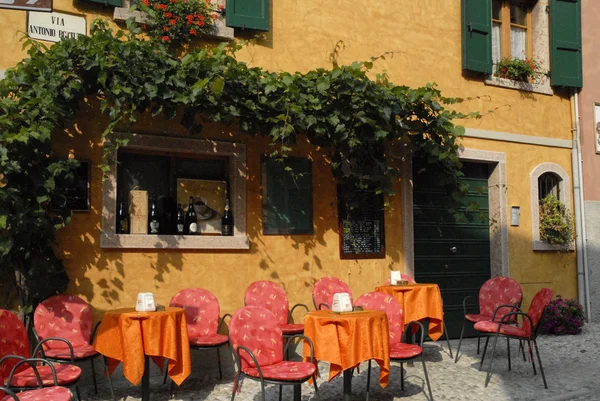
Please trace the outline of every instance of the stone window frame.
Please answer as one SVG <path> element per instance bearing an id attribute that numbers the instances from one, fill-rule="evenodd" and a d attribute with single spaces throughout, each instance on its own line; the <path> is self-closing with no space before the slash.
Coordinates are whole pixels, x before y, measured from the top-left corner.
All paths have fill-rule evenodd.
<path id="1" fill-rule="evenodd" d="M 566 170 L 561 166 L 555 163 L 549 162 L 540 164 L 534 168 L 530 174 L 531 207 L 532 229 L 532 249 L 535 251 L 557 251 L 574 250 L 574 244 L 572 243 L 567 247 L 557 244 L 550 244 L 540 239 L 539 222 L 539 189 L 538 180 L 544 173 L 552 173 L 559 178 L 559 197 L 569 212 L 572 213 L 570 187 L 571 189 L 570 178 Z"/>
<path id="2" fill-rule="evenodd" d="M 540 72 L 538 80 L 534 83 L 520 82 L 502 78 L 496 77 L 492 74 L 488 75 L 485 80 L 485 84 L 495 86 L 548 95 L 553 95 L 554 92 L 550 84 L 550 78 L 548 73 L 550 70 L 550 29 L 549 22 L 550 16 L 548 12 L 549 0 L 537 0 L 533 6 L 531 12 L 532 26 L 532 56 L 539 64 Z"/>
<path id="3" fill-rule="evenodd" d="M 127 148 L 133 150 L 168 152 L 181 156 L 192 155 L 199 155 L 222 156 L 227 157 L 229 165 L 229 179 L 235 227 L 233 236 L 206 235 L 193 236 L 136 234 L 115 234 L 116 223 L 115 219 L 117 206 L 116 192 L 117 162 L 117 150 L 110 157 L 111 162 L 103 182 L 102 205 L 102 230 L 100 241 L 100 248 L 159 249 L 249 249 L 250 245 L 246 230 L 246 144 L 240 143 L 153 135 L 114 133 L 115 138 L 129 138 Z"/>

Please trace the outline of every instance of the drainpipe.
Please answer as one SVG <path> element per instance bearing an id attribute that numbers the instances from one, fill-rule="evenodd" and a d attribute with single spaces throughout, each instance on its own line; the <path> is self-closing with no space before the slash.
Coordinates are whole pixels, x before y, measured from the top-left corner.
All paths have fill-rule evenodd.
<path id="1" fill-rule="evenodd" d="M 577 263 L 578 293 L 579 303 L 584 306 L 587 321 L 591 322 L 591 308 L 589 286 L 589 273 L 587 257 L 587 242 L 585 222 L 585 212 L 583 190 L 582 161 L 581 156 L 580 133 L 578 91 L 574 88 L 572 88 L 571 102 L 573 109 L 573 138 L 572 157 L 574 202 L 574 211 L 576 227 L 576 247 Z"/>

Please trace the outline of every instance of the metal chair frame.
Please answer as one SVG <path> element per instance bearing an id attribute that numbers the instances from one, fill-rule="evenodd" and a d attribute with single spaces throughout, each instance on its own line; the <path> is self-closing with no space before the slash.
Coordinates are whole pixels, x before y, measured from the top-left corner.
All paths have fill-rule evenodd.
<path id="1" fill-rule="evenodd" d="M 272 384 L 279 385 L 279 401 L 282 401 L 282 385 L 293 385 L 295 393 L 300 390 L 300 385 L 308 380 L 312 378 L 315 391 L 316 400 L 320 399 L 316 379 L 316 373 L 313 373 L 310 378 L 296 381 L 284 381 L 264 378 L 260 367 L 256 358 L 250 349 L 244 346 L 239 345 L 235 351 L 229 340 L 237 370 L 234 380 L 231 401 L 234 401 L 237 392 L 241 390 L 242 382 L 247 376 L 250 380 L 259 381 L 261 385 L 261 397 L 262 401 L 266 401 L 265 394 L 265 384 Z M 241 364 L 241 355 L 240 351 L 246 352 L 252 360 L 258 372 L 259 376 L 258 378 L 246 374 L 242 371 Z M 314 363 L 314 347 L 312 341 L 307 337 L 300 334 L 292 336 L 295 337 L 301 338 L 309 343 L 310 349 L 310 363 Z M 288 346 L 292 341 L 288 341 L 283 354 L 286 355 Z"/>
<path id="2" fill-rule="evenodd" d="M 509 339 L 515 339 L 519 340 L 522 346 L 522 341 L 527 341 L 528 345 L 528 349 L 533 369 L 534 375 L 537 375 L 537 371 L 535 365 L 535 361 L 532 350 L 531 343 L 532 341 L 534 345 L 541 373 L 545 389 L 548 389 L 547 382 L 544 373 L 537 342 L 536 340 L 541 326 L 547 311 L 548 305 L 546 305 L 537 326 L 534 327 L 532 319 L 528 314 L 521 311 L 513 312 L 503 315 L 499 323 L 495 334 L 489 334 L 485 333 L 486 337 L 487 337 L 479 367 L 480 371 L 484 361 L 489 340 L 492 335 L 494 336 L 494 340 L 490 362 L 486 376 L 485 387 L 488 385 L 492 375 L 492 368 L 493 360 L 497 343 L 498 337 L 502 336 L 507 338 L 508 352 L 509 370 L 511 370 L 510 357 L 510 350 Z M 508 325 L 512 325 L 509 323 L 511 316 L 517 317 L 522 315 L 522 319 L 528 319 L 531 329 L 531 333 L 529 337 L 513 336 L 500 333 L 503 324 Z"/>
<path id="3" fill-rule="evenodd" d="M 104 363 L 106 372 L 108 379 L 111 395 L 111 399 L 115 401 L 114 390 L 113 388 L 111 375 L 108 368 L 107 357 L 99 353 L 83 358 L 74 358 L 74 350 L 72 344 L 66 338 L 53 337 L 49 337 L 42 340 L 41 341 L 35 329 L 35 324 L 33 324 L 32 330 L 37 343 L 33 355 L 35 355 L 39 352 L 43 358 L 49 361 L 59 363 L 68 363 L 72 364 L 90 361 L 95 394 L 99 394 L 98 393 L 94 360 L 95 359 L 102 356 Z M 60 341 L 64 342 L 68 345 L 70 352 L 70 360 L 55 358 L 46 356 L 42 344 L 48 341 Z M 101 322 L 99 321 L 94 326 L 91 333 L 89 344 L 93 344 L 97 330 Z M 78 385 L 75 386 L 78 399 L 80 400 Z"/>
<path id="4" fill-rule="evenodd" d="M 400 361 L 401 381 L 401 391 L 404 391 L 404 376 L 403 365 L 405 362 L 409 362 L 419 357 L 420 355 L 423 368 L 424 372 L 429 395 L 431 401 L 433 401 L 433 397 L 427 370 L 423 355 L 422 347 L 424 340 L 424 328 L 421 322 L 417 321 L 412 321 L 407 323 L 402 336 L 401 342 L 405 342 L 407 335 L 411 329 L 412 324 L 416 324 L 420 326 L 421 335 L 420 337 L 420 341 L 418 344 L 421 348 L 421 353 L 416 356 L 408 358 L 390 358 L 391 361 Z M 369 396 L 371 376 L 371 365 L 373 361 L 369 360 L 368 368 L 367 383 L 367 395 L 366 400 L 369 401 Z"/>
<path id="5" fill-rule="evenodd" d="M 49 361 L 39 358 L 24 358 L 16 364 L 12 369 L 9 375 L 8 382 L 9 384 L 12 380 L 13 376 L 16 371 L 17 367 L 25 363 L 29 364 L 33 370 L 37 380 L 39 384 L 38 387 L 27 387 L 25 388 L 12 386 L 6 387 L 0 384 L 0 391 L 2 391 L 13 398 L 14 400 L 19 401 L 19 399 L 15 393 L 12 389 L 17 389 L 17 392 L 30 390 L 35 389 L 41 389 L 50 387 L 44 385 L 40 375 L 34 362 L 39 363 L 44 363 L 48 365 L 51 369 L 54 382 L 54 386 L 58 386 L 58 381 L 55 368 Z M 3 361 L 6 358 L 2 358 Z"/>

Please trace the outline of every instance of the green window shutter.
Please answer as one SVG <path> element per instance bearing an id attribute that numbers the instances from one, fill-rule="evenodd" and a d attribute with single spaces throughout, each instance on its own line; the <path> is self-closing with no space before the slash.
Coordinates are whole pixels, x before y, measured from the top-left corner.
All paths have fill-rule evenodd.
<path id="1" fill-rule="evenodd" d="M 582 73 L 581 4 L 581 0 L 551 0 L 550 5 L 550 64 L 551 84 L 555 86 L 582 87 L 583 83 Z"/>
<path id="2" fill-rule="evenodd" d="M 313 207 L 312 184 L 312 168 L 311 159 L 288 157 L 283 162 L 268 158 L 264 159 L 262 168 L 263 202 L 263 234 L 313 234 Z"/>
<path id="3" fill-rule="evenodd" d="M 491 74 L 492 72 L 492 31 L 491 8 L 491 0 L 462 0 L 462 69 Z"/>
<path id="4" fill-rule="evenodd" d="M 227 0 L 226 7 L 226 26 L 265 31 L 269 31 L 269 0 Z"/>
<path id="5" fill-rule="evenodd" d="M 117 7 L 122 7 L 122 0 L 87 0 L 89 1 L 103 4 Z"/>

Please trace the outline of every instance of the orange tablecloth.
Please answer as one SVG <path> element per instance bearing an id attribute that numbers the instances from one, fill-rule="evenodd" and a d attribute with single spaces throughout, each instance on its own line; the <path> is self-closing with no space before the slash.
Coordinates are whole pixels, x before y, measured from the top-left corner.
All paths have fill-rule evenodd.
<path id="1" fill-rule="evenodd" d="M 380 385 L 385 388 L 388 384 L 390 367 L 389 348 L 389 337 L 387 315 L 381 311 L 373 311 L 355 312 L 344 314 L 336 314 L 328 310 L 322 310 L 308 313 L 304 320 L 304 334 L 313 341 L 316 359 L 329 362 L 330 366 L 329 380 L 331 380 L 343 371 L 354 367 L 364 361 L 375 359 L 380 366 Z M 304 358 L 307 362 L 310 358 L 310 347 L 305 342 L 304 351 Z"/>
<path id="2" fill-rule="evenodd" d="M 375 291 L 385 293 L 391 295 L 399 302 L 403 309 L 404 313 L 404 320 L 405 324 L 411 321 L 429 318 L 430 322 L 428 331 L 429 337 L 436 342 L 443 335 L 443 302 L 438 284 L 415 283 L 399 286 L 382 286 L 376 287 Z"/>
<path id="3" fill-rule="evenodd" d="M 168 358 L 168 367 L 169 375 L 179 386 L 191 372 L 190 351 L 185 316 L 182 308 L 174 308 L 168 307 L 165 311 L 149 312 L 136 312 L 134 308 L 128 308 L 110 311 L 106 312 L 98 329 L 93 346 L 100 353 L 108 357 L 108 366 L 111 374 L 120 362 L 122 362 L 125 377 L 135 385 L 139 383 L 144 373 L 145 355 L 151 356 L 155 363 L 162 368 L 163 357 Z"/>

